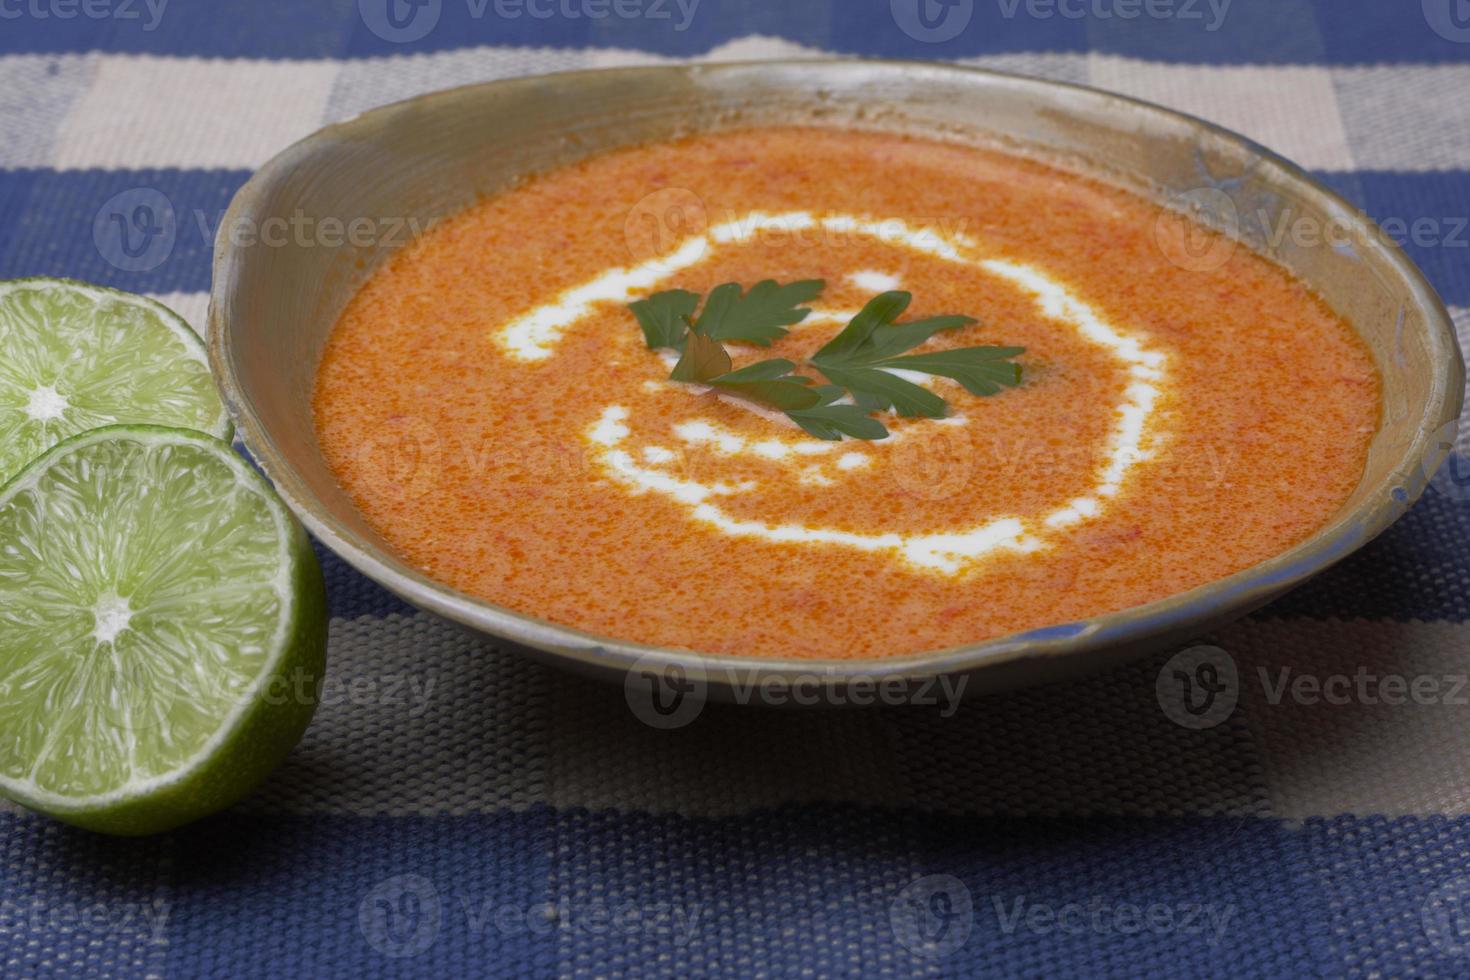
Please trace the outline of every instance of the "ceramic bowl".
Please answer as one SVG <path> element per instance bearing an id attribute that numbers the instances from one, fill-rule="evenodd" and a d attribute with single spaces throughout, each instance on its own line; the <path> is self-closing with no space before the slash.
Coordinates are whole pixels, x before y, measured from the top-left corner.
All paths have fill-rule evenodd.
<path id="1" fill-rule="evenodd" d="M 1268 602 L 1362 546 L 1399 517 L 1418 496 L 1452 444 L 1463 391 L 1463 364 L 1445 307 L 1417 269 L 1355 209 L 1285 160 L 1243 137 L 1157 106 L 1082 87 L 955 67 L 859 61 L 791 61 L 590 71 L 505 80 L 439 92 L 367 112 L 305 138 L 267 163 L 234 198 L 217 241 L 209 319 L 212 368 L 245 443 L 310 532 L 349 563 L 410 603 L 551 663 L 619 680 L 638 670 L 674 671 L 716 698 L 730 698 L 749 683 L 820 683 L 835 702 L 854 686 L 891 678 L 918 685 L 941 675 L 968 675 L 969 692 L 1058 679 L 1182 643 Z M 234 229 L 287 228 L 291 220 L 368 219 L 382 232 L 385 219 L 421 224 L 454 213 L 520 178 L 603 150 L 695 131 L 773 120 L 907 132 L 997 144 L 1100 173 L 1227 232 L 1295 272 L 1345 317 L 1370 345 L 1383 379 L 1383 416 L 1360 485 L 1336 515 L 1309 539 L 1237 574 L 1147 605 L 955 648 L 877 660 L 800 660 L 711 655 L 645 646 L 536 619 L 459 593 L 410 567 L 366 523 L 326 465 L 315 436 L 310 401 L 319 354 L 340 311 L 375 266 L 408 239 L 381 234 L 368 241 L 239 234 Z M 1340 230 L 1331 242 L 1309 245 L 1267 234 L 1285 218 Z"/>

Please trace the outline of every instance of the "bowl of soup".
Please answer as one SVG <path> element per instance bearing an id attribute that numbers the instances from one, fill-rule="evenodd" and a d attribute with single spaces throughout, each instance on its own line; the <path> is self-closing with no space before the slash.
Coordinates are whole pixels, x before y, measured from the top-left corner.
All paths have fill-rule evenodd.
<path id="1" fill-rule="evenodd" d="M 921 64 L 825 61 L 618 69 L 500 81 L 417 97 L 324 129 L 269 161 L 237 195 L 219 232 L 210 313 L 212 366 L 246 445 L 311 532 L 346 561 L 412 604 L 548 661 L 616 679 L 635 669 L 674 670 L 713 691 L 816 675 L 826 686 L 966 674 L 980 690 L 1058 678 L 1178 644 L 1261 605 L 1363 545 L 1411 506 L 1453 442 L 1464 371 L 1447 311 L 1418 271 L 1361 214 L 1268 149 L 1190 117 L 1101 91 L 981 71 Z M 1310 226 L 1322 234 L 1277 236 L 1270 229 Z"/>

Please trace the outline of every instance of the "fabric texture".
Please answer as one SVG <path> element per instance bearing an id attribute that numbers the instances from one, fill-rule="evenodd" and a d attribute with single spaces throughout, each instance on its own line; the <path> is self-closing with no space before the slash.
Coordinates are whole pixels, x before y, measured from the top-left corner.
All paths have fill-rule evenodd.
<path id="1" fill-rule="evenodd" d="M 1470 439 L 1419 504 L 1379 540 L 1282 600 L 1206 638 L 1233 670 L 1229 713 L 1210 728 L 1181 723 L 1168 654 L 1076 682 L 945 704 L 812 713 L 709 704 L 689 726 L 666 732 L 642 724 L 618 690 L 555 672 L 412 610 L 323 550 L 332 616 L 327 696 L 300 747 L 257 793 L 223 815 L 144 841 L 105 839 L 0 805 L 0 971 L 7 976 L 1285 976 L 1470 976 Z M 896 0 L 483 0 L 192 0 L 84 3 L 0 3 L 0 277 L 68 275 L 159 296 L 203 331 L 214 231 L 234 191 L 274 152 L 322 125 L 424 90 L 585 66 L 843 55 L 944 60 L 1102 86 L 1222 122 L 1295 159 L 1401 237 L 1470 338 L 1470 25 L 1463 2 Z M 178 218 L 166 255 L 146 270 L 129 269 L 96 236 L 98 213 L 143 191 L 163 196 Z"/>

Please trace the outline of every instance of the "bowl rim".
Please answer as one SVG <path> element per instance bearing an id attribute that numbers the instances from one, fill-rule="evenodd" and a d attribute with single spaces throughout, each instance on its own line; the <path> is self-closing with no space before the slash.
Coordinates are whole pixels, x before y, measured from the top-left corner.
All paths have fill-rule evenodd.
<path id="1" fill-rule="evenodd" d="M 892 678 L 919 680 L 980 670 L 1025 660 L 1059 660 L 1144 641 L 1181 623 L 1232 620 L 1331 566 L 1395 522 L 1423 492 L 1454 438 L 1443 435 L 1460 415 L 1464 391 L 1464 365 L 1453 323 L 1437 292 L 1402 250 L 1387 248 L 1364 213 L 1294 163 L 1249 138 L 1202 119 L 1143 100 L 1083 85 L 966 66 L 909 60 L 800 58 L 587 69 L 497 79 L 439 90 L 379 106 L 320 129 L 282 150 L 257 170 L 231 200 L 216 241 L 208 317 L 208 351 L 212 372 L 242 441 L 294 513 L 325 546 L 357 570 L 411 604 L 482 633 L 520 645 L 535 657 L 594 674 L 626 676 L 632 669 L 681 669 L 692 681 L 720 685 L 736 675 L 795 684 L 816 677 L 829 684 Z M 693 82 L 721 73 L 809 69 L 825 72 L 915 71 L 981 77 L 989 84 L 1070 99 L 1079 110 L 1102 102 L 1169 118 L 1248 150 L 1277 186 L 1289 187 L 1299 199 L 1314 199 L 1402 277 L 1413 305 L 1423 316 L 1434 376 L 1412 437 L 1392 471 L 1351 510 L 1344 510 L 1297 545 L 1231 575 L 1146 603 L 1083 619 L 946 648 L 872 658 L 814 658 L 721 654 L 645 644 L 587 632 L 478 599 L 432 579 L 352 532 L 306 487 L 261 420 L 233 367 L 233 335 L 226 311 L 238 280 L 227 229 L 259 216 L 270 187 L 323 146 L 351 140 L 411 105 L 420 109 L 479 90 L 506 92 L 589 76 L 665 76 Z"/>

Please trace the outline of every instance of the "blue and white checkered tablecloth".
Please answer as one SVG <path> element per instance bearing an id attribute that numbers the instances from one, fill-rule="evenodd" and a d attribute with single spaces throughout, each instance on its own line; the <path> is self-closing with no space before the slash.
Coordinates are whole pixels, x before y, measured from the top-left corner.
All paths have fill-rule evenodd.
<path id="1" fill-rule="evenodd" d="M 298 750 L 255 796 L 226 813 L 175 833 L 138 841 L 99 838 L 8 807 L 0 811 L 0 970 L 5 976 L 784 975 L 1470 976 L 1470 481 L 1459 457 L 1409 515 L 1371 546 L 1284 600 L 1208 638 L 1236 666 L 1235 713 L 1212 729 L 1177 725 L 1155 689 L 1165 657 L 1064 686 L 966 700 L 956 712 L 915 708 L 810 714 L 708 706 L 691 726 L 663 732 L 638 723 L 619 692 L 541 668 L 413 611 L 323 552 L 333 615 L 326 701 Z M 202 329 L 213 233 L 233 192 L 274 152 L 325 123 L 422 91 L 492 78 L 581 67 L 839 54 L 940 59 L 1098 85 L 1183 109 L 1246 133 L 1308 167 L 1394 232 L 1470 331 L 1470 2 L 1442 0 L 945 0 L 572 0 L 0 0 L 0 276 L 69 275 L 160 296 Z M 161 194 L 177 217 L 164 252 L 122 262 L 104 219 L 110 200 Z"/>

